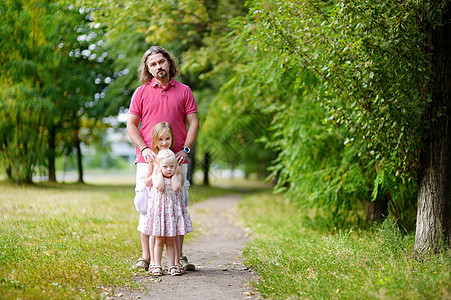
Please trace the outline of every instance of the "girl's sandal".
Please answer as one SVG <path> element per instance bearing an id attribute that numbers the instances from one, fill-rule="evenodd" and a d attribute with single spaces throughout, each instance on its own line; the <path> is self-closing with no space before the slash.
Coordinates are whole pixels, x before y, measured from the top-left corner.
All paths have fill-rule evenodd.
<path id="1" fill-rule="evenodd" d="M 181 274 L 184 274 L 185 272 L 185 271 L 182 266 L 181 264 L 177 266 L 178 269 Z"/>
<path id="2" fill-rule="evenodd" d="M 160 266 L 153 266 L 153 269 L 151 274 L 154 276 L 161 276 L 162 274 L 162 267 Z"/>
<path id="3" fill-rule="evenodd" d="M 177 266 L 170 266 L 172 267 L 168 268 L 168 273 L 173 276 L 177 276 L 181 275 L 180 271 L 179 271 Z"/>
<path id="4" fill-rule="evenodd" d="M 154 265 L 150 264 L 148 269 L 149 273 L 152 273 L 155 267 Z"/>

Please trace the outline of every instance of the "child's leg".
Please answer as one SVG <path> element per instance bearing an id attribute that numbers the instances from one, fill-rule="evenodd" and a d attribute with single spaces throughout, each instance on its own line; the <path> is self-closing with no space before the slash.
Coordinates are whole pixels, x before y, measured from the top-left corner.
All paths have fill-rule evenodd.
<path id="1" fill-rule="evenodd" d="M 178 259 L 176 259 L 177 248 L 177 244 L 176 240 L 178 240 L 177 236 L 173 237 L 167 237 L 166 240 L 166 246 L 168 258 L 168 274 L 172 275 L 173 276 L 178 276 L 182 274 L 178 264 Z"/>
<path id="2" fill-rule="evenodd" d="M 165 240 L 167 255 L 168 262 L 168 266 L 170 267 L 175 265 L 175 237 L 166 237 Z"/>
<path id="3" fill-rule="evenodd" d="M 179 235 L 179 245 L 180 257 L 183 256 L 183 249 L 184 235 Z"/>
<path id="4" fill-rule="evenodd" d="M 152 266 L 156 265 L 155 262 L 155 248 L 156 238 L 153 236 L 149 236 L 149 244 L 148 242 L 150 249 L 150 261 Z"/>
<path id="5" fill-rule="evenodd" d="M 180 236 L 176 236 L 175 241 L 175 256 L 174 254 L 175 261 L 175 265 L 179 265 L 180 263 L 181 251 Z"/>
<path id="6" fill-rule="evenodd" d="M 162 258 L 163 250 L 165 242 L 165 237 L 160 236 L 156 236 L 158 237 L 155 237 L 155 248 L 154 246 L 155 264 L 157 266 L 162 266 Z"/>
<path id="7" fill-rule="evenodd" d="M 151 259 L 151 255 L 149 247 L 149 236 L 142 233 L 140 233 L 140 237 L 142 250 L 142 258 L 143 258 L 148 261 L 152 260 Z"/>
<path id="8" fill-rule="evenodd" d="M 189 181 L 185 178 L 187 178 L 188 166 L 187 164 L 182 164 L 184 178 L 182 190 L 183 194 L 184 206 L 187 207 L 189 203 L 189 196 L 188 189 L 190 185 Z M 180 248 L 180 261 L 184 270 L 193 271 L 195 270 L 195 265 L 189 262 L 186 256 L 183 255 L 183 246 L 184 236 L 180 235 L 182 236 L 179 236 Z"/>

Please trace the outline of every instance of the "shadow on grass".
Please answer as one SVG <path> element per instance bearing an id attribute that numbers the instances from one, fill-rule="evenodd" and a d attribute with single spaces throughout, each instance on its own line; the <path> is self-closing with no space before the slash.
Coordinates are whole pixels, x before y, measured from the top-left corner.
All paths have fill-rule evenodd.
<path id="1" fill-rule="evenodd" d="M 117 184 L 118 183 L 110 184 L 104 183 L 100 184 L 86 183 L 70 182 L 72 183 L 63 182 L 65 183 L 55 182 L 37 182 L 30 184 L 26 184 L 18 185 L 5 180 L 0 182 L 0 186 L 12 188 L 26 189 L 29 188 L 43 190 L 53 190 L 76 191 L 84 190 L 89 191 L 99 191 L 103 190 L 114 191 L 118 191 L 126 189 L 134 190 L 134 184 L 127 183 Z"/>
<path id="2" fill-rule="evenodd" d="M 41 181 L 30 184 L 23 185 L 19 185 L 6 181 L 0 181 L 0 186 L 7 187 L 11 189 L 35 189 L 43 191 L 60 191 L 69 192 L 76 191 L 95 192 L 118 193 L 130 192 L 132 195 L 134 192 L 135 184 L 129 180 L 131 178 L 124 178 L 123 182 L 116 180 L 109 184 L 107 179 L 103 180 L 98 178 L 95 182 L 87 182 L 83 183 L 75 182 L 45 182 Z M 263 185 L 259 182 L 239 181 L 237 180 L 233 182 L 228 181 L 222 185 L 207 186 L 199 185 L 191 185 L 189 189 L 190 197 L 194 202 L 202 201 L 209 198 L 232 194 L 243 194 L 258 193 L 271 190 L 273 186 L 267 185 Z"/>

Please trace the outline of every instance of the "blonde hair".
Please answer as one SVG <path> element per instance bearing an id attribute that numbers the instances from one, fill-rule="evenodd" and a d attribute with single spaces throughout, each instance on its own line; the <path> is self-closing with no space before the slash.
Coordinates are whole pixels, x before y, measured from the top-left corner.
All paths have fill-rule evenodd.
<path id="1" fill-rule="evenodd" d="M 172 142 L 169 148 L 173 150 L 175 139 L 171 124 L 168 122 L 161 122 L 156 124 L 153 128 L 152 137 L 152 148 L 155 153 L 158 153 L 160 150 L 158 146 L 158 143 L 159 139 L 164 133 L 169 132 L 171 136 L 172 140 Z"/>
<path id="2" fill-rule="evenodd" d="M 158 46 L 151 46 L 143 55 L 140 65 L 138 69 L 138 73 L 141 84 L 145 84 L 151 82 L 153 76 L 148 70 L 147 63 L 147 59 L 150 55 L 155 54 L 161 53 L 166 59 L 169 63 L 169 77 L 173 78 L 180 74 L 177 59 L 169 52 L 165 48 Z"/>
<path id="3" fill-rule="evenodd" d="M 157 154 L 156 159 L 156 163 L 160 165 L 163 160 L 167 158 L 171 158 L 175 163 L 176 161 L 176 157 L 173 151 L 169 149 L 163 149 Z"/>

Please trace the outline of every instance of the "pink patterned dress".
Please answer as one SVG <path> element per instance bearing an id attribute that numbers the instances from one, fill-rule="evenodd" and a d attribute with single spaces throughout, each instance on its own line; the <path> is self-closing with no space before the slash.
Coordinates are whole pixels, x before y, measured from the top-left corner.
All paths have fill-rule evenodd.
<path id="1" fill-rule="evenodd" d="M 171 237 L 179 235 L 185 235 L 188 233 L 193 231 L 192 223 L 188 212 L 186 208 L 183 204 L 183 197 L 182 190 L 176 193 L 172 191 L 171 178 L 164 178 L 165 191 L 161 192 L 151 186 L 147 213 L 142 233 L 152 236 L 160 236 Z"/>

